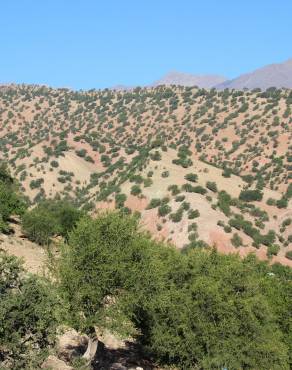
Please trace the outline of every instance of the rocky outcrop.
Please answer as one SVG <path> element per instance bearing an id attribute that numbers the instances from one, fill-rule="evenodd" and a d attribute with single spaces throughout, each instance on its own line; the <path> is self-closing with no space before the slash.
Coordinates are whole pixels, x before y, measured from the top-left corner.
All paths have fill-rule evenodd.
<path id="1" fill-rule="evenodd" d="M 96 338 L 93 339 L 89 338 L 88 340 L 86 352 L 84 353 L 82 357 L 89 362 L 91 362 L 94 358 L 96 354 L 98 348 L 102 347 L 102 351 L 104 349 L 104 345 Z"/>
<path id="2" fill-rule="evenodd" d="M 56 347 L 56 356 L 49 356 L 42 365 L 42 369 L 59 370 L 74 370 L 71 366 L 75 358 L 83 358 L 86 365 L 95 370 L 107 369 L 112 370 L 151 370 L 155 368 L 151 362 L 145 359 L 141 350 L 140 346 L 133 341 L 123 341 L 107 330 L 101 330 L 95 327 L 95 332 L 92 333 L 92 336 L 82 335 L 75 330 L 70 328 L 62 329 L 62 333 L 58 335 Z"/>
<path id="3" fill-rule="evenodd" d="M 55 356 L 50 355 L 42 365 L 41 368 L 47 370 L 74 370 L 72 366 L 67 365 L 64 361 L 59 359 Z"/>
<path id="4" fill-rule="evenodd" d="M 69 329 L 59 336 L 57 342 L 57 353 L 59 358 L 65 361 L 69 362 L 75 357 L 79 357 L 83 356 L 86 352 L 88 347 L 89 339 L 86 335 L 80 335 L 77 331 L 73 329 Z"/>

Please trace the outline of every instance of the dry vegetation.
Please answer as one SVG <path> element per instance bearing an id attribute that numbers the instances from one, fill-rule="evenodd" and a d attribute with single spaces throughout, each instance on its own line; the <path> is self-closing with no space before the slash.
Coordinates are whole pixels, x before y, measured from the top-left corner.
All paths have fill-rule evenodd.
<path id="1" fill-rule="evenodd" d="M 95 212 L 101 208 L 121 208 L 126 213 L 136 211 L 141 214 L 141 223 L 157 236 L 170 241 L 180 248 L 192 248 L 205 243 L 214 244 L 223 252 L 239 252 L 242 256 L 253 251 L 261 258 L 268 258 L 292 266 L 292 261 L 287 257 L 292 249 L 291 171 L 292 165 L 291 123 L 292 92 L 288 90 L 221 91 L 182 87 L 160 87 L 122 92 L 108 90 L 80 92 L 36 86 L 9 86 L 0 89 L 0 122 L 1 128 L 0 143 L 2 159 L 6 160 L 32 203 L 57 196 L 70 199 L 85 210 Z"/>

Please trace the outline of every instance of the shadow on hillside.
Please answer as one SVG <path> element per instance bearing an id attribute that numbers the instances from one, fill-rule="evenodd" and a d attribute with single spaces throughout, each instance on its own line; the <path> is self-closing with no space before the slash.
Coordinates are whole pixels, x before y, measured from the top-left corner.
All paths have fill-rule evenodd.
<path id="1" fill-rule="evenodd" d="M 121 370 L 124 368 L 135 368 L 140 366 L 145 370 L 152 370 L 156 368 L 149 360 L 145 359 L 145 355 L 142 351 L 140 346 L 134 343 L 126 342 L 126 348 L 110 349 L 102 345 L 99 345 L 95 358 L 93 361 L 92 366 L 94 370 L 106 370 L 110 369 Z"/>

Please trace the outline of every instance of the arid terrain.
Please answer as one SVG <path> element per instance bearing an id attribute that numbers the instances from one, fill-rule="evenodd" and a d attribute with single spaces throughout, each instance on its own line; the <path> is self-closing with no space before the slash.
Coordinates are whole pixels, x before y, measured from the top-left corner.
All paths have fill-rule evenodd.
<path id="1" fill-rule="evenodd" d="M 66 89 L 52 89 L 44 86 L 12 85 L 0 87 L 0 136 L 1 158 L 7 162 L 32 204 L 46 198 L 61 197 L 67 198 L 93 214 L 107 208 L 119 208 L 126 212 L 139 212 L 142 227 L 150 231 L 158 238 L 168 240 L 180 249 L 208 244 L 226 253 L 235 252 L 243 256 L 253 251 L 260 258 L 292 266 L 289 251 L 292 251 L 292 178 L 291 174 L 292 164 L 292 91 L 275 89 L 246 91 L 225 90 L 220 91 L 187 87 L 161 86 L 150 88 L 137 88 L 130 91 L 95 90 L 77 92 Z"/>

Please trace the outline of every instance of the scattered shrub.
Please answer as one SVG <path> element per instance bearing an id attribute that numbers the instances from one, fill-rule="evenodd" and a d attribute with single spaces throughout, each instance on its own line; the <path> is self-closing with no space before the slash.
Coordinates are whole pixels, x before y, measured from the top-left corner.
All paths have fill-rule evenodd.
<path id="1" fill-rule="evenodd" d="M 213 182 L 207 181 L 206 186 L 207 188 L 213 192 L 217 192 L 218 188 L 217 190 L 217 186 L 215 182 Z"/>
<path id="2" fill-rule="evenodd" d="M 261 201 L 263 197 L 263 193 L 261 191 L 257 190 L 243 190 L 240 192 L 239 199 L 248 202 L 257 201 Z"/>
<path id="3" fill-rule="evenodd" d="M 197 182 L 198 178 L 199 177 L 195 174 L 191 173 L 187 174 L 186 174 L 184 178 L 189 181 L 193 182 Z"/>
<path id="4" fill-rule="evenodd" d="M 243 242 L 242 243 L 242 238 L 236 233 L 234 233 L 231 239 L 231 242 L 233 246 L 238 247 L 242 246 Z"/>
<path id="5" fill-rule="evenodd" d="M 136 196 L 142 193 L 142 192 L 141 188 L 137 185 L 133 185 L 131 188 L 131 194 L 135 196 Z"/>

